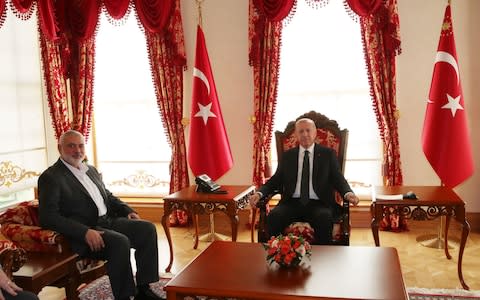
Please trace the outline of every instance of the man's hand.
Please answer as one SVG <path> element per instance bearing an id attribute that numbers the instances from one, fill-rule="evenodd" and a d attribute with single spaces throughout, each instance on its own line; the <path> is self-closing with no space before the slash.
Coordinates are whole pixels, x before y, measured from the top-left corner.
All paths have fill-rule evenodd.
<path id="1" fill-rule="evenodd" d="M 133 212 L 129 213 L 127 217 L 129 218 L 127 219 L 140 219 L 140 217 L 136 212 Z"/>
<path id="2" fill-rule="evenodd" d="M 105 232 L 92 229 L 88 229 L 85 236 L 85 240 L 86 242 L 89 246 L 91 251 L 95 252 L 98 251 L 102 250 L 105 246 L 102 236 L 102 234 Z"/>
<path id="3" fill-rule="evenodd" d="M 251 207 L 254 208 L 255 208 L 257 204 L 260 199 L 260 194 L 257 192 L 249 196 L 249 200 L 248 198 Z"/>
<path id="4" fill-rule="evenodd" d="M 22 288 L 18 287 L 15 283 L 10 280 L 4 272 L 0 268 L 0 300 L 5 300 L 2 290 L 13 296 L 16 296 L 18 291 L 22 291 Z"/>
<path id="5" fill-rule="evenodd" d="M 359 198 L 353 193 L 350 192 L 345 195 L 345 199 L 349 201 L 352 205 L 357 206 L 359 202 Z"/>

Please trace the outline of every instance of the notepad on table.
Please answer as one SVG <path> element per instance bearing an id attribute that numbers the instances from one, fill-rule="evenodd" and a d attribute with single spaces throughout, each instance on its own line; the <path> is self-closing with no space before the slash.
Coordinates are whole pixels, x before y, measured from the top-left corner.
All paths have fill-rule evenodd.
<path id="1" fill-rule="evenodd" d="M 375 197 L 375 199 L 380 200 L 402 200 L 403 198 L 403 194 L 391 194 L 387 195 L 383 194 L 376 194 Z"/>

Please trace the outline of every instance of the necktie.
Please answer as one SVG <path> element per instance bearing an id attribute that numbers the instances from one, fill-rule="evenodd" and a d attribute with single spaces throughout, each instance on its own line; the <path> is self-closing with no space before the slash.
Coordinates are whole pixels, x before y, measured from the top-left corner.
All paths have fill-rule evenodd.
<path id="1" fill-rule="evenodd" d="M 310 167 L 309 166 L 310 162 L 309 157 L 309 151 L 305 151 L 304 154 L 301 179 L 300 196 L 300 200 L 303 205 L 307 204 L 309 200 L 309 171 Z"/>

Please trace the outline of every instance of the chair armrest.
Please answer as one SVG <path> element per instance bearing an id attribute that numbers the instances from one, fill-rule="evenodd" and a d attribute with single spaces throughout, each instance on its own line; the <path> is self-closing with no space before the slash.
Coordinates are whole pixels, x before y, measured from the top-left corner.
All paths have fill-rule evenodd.
<path id="1" fill-rule="evenodd" d="M 18 270 L 25 262 L 27 258 L 26 253 L 24 249 L 18 247 L 13 242 L 9 240 L 4 236 L 0 234 L 0 263 L 3 270 L 9 278 L 12 278 L 12 273 Z"/>
<path id="2" fill-rule="evenodd" d="M 262 196 L 257 203 L 256 207 L 260 209 L 261 210 L 266 208 L 266 206 L 268 203 L 273 197 L 274 196 L 280 193 L 280 192 L 281 191 L 275 190 L 273 192 Z"/>
<path id="3" fill-rule="evenodd" d="M 350 203 L 348 200 L 344 199 L 342 204 L 342 210 L 341 221 L 343 225 L 342 227 L 343 243 L 345 245 L 349 245 L 350 235 L 351 228 L 350 227 Z"/>
<path id="4" fill-rule="evenodd" d="M 34 226 L 10 223 L 1 224 L 0 230 L 3 235 L 27 251 L 40 252 L 55 252 L 60 253 L 69 249 L 68 243 L 62 235 L 55 231 L 44 229 L 38 226 Z"/>
<path id="5" fill-rule="evenodd" d="M 258 227 L 257 238 L 258 242 L 265 242 L 269 239 L 268 235 L 267 237 L 266 226 L 267 204 L 273 196 L 280 193 L 278 190 L 274 190 L 273 192 L 262 196 L 257 203 L 256 207 L 259 209 L 259 216 Z M 251 231 L 252 241 L 253 243 L 253 236 L 254 226 L 252 226 Z"/>

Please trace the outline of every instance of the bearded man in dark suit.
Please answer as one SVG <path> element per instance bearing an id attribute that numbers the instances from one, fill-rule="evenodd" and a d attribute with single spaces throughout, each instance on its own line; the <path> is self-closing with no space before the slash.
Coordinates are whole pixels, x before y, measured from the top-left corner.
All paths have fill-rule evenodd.
<path id="1" fill-rule="evenodd" d="M 60 137 L 58 145 L 60 157 L 56 163 L 43 172 L 38 181 L 39 203 L 39 215 L 41 226 L 61 233 L 69 240 L 73 251 L 84 257 L 107 260 L 107 271 L 115 299 L 128 299 L 136 295 L 135 299 L 160 299 L 150 290 L 149 283 L 159 281 L 157 235 L 155 226 L 150 222 L 140 219 L 138 214 L 130 207 L 106 189 L 97 170 L 93 167 L 84 163 L 85 155 L 85 142 L 82 134 L 73 130 L 69 130 Z M 137 268 L 136 279 L 138 291 L 137 295 L 130 259 L 130 248 L 134 248 Z"/>
<path id="2" fill-rule="evenodd" d="M 276 207 L 269 212 L 267 220 L 267 231 L 270 236 L 276 236 L 282 233 L 289 224 L 298 221 L 309 222 L 315 232 L 315 240 L 317 244 L 327 244 L 331 242 L 334 212 L 336 205 L 334 191 L 338 191 L 347 200 L 354 205 L 358 204 L 359 200 L 350 187 L 340 170 L 339 164 L 334 150 L 315 143 L 317 131 L 315 124 L 312 119 L 304 118 L 298 120 L 295 125 L 295 135 L 300 145 L 287 151 L 282 154 L 282 158 L 274 175 L 254 194 L 249 198 L 251 206 L 255 206 L 262 196 L 270 194 L 276 190 L 282 194 L 282 198 Z"/>

